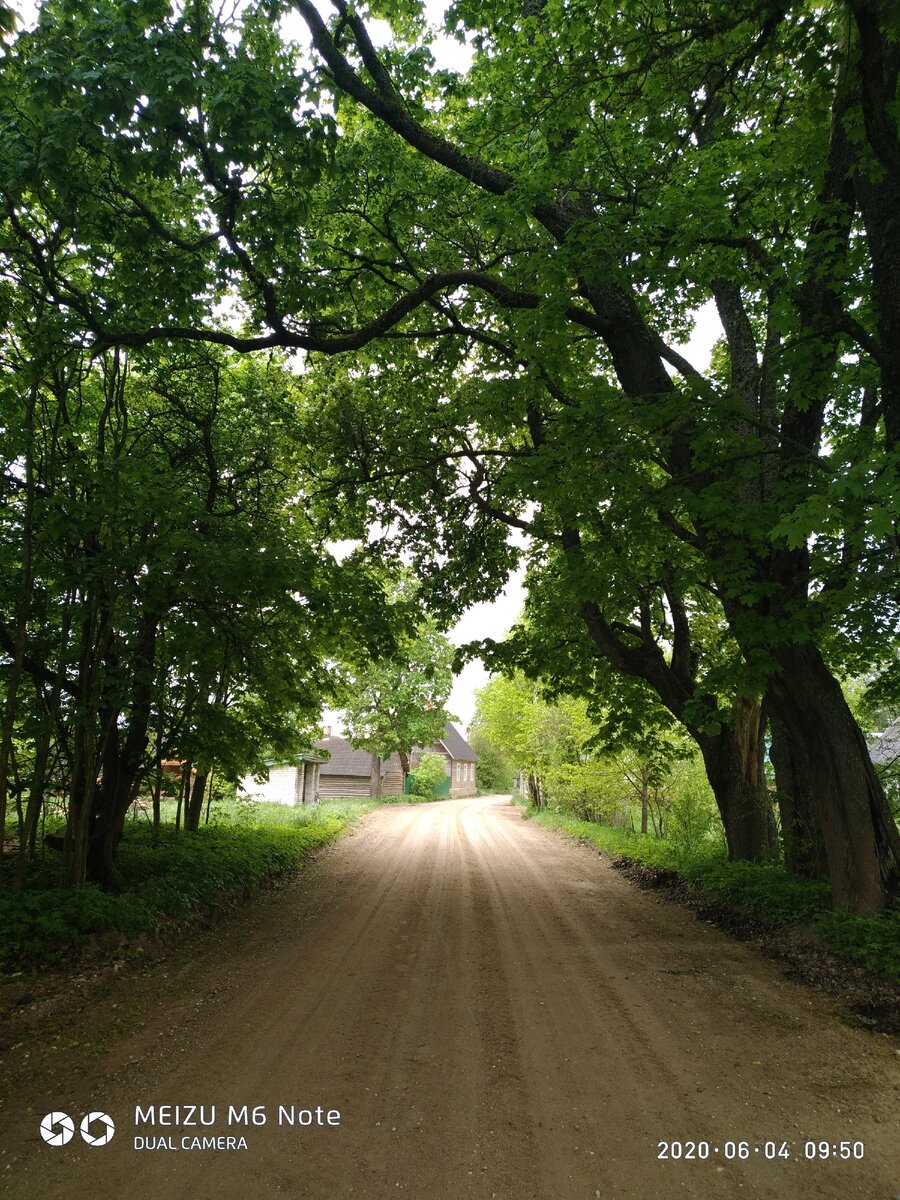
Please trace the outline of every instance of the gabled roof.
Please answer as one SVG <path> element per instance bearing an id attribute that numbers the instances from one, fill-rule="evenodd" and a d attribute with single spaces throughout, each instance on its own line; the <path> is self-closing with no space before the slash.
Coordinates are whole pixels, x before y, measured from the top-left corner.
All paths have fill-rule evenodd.
<path id="1" fill-rule="evenodd" d="M 480 758 L 452 723 L 447 722 L 442 738 L 437 741 L 444 746 L 452 759 L 477 763 Z"/>
<path id="2" fill-rule="evenodd" d="M 371 773 L 371 755 L 367 751 L 355 750 L 347 740 L 336 735 L 314 743 L 317 748 L 328 751 L 331 756 L 330 760 L 322 764 L 320 775 L 338 775 L 360 777 L 369 777 Z M 381 762 L 381 775 L 384 776 L 390 765 L 390 758 Z"/>

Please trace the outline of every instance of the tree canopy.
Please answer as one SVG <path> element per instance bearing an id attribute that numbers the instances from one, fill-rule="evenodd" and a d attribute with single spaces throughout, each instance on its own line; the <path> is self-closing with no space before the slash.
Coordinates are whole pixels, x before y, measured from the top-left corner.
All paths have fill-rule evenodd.
<path id="1" fill-rule="evenodd" d="M 451 692 L 453 649 L 447 638 L 438 630 L 433 620 L 418 620 L 407 633 L 399 635 L 391 656 L 370 658 L 347 678 L 345 712 L 348 737 L 354 747 L 367 751 L 379 761 L 398 753 L 404 779 L 410 770 L 410 757 L 414 748 L 426 748 L 443 735 L 449 716 L 445 706 Z M 393 591 L 393 608 L 407 608 L 415 599 L 415 583 L 406 578 Z"/>
<path id="2" fill-rule="evenodd" d="M 474 56 L 465 73 L 436 66 L 420 4 L 398 1 L 367 10 L 336 0 L 327 18 L 308 0 L 267 0 L 228 15 L 199 0 L 173 12 L 167 4 L 47 0 L 34 33 L 20 33 L 4 58 L 0 144 L 4 301 L 24 292 L 52 310 L 64 336 L 93 354 L 190 343 L 305 352 L 306 484 L 335 530 L 414 557 L 428 603 L 444 618 L 497 593 L 519 553 L 508 531 L 527 531 L 536 646 L 560 629 L 575 660 L 597 659 L 639 683 L 697 742 L 736 857 L 770 854 L 774 830 L 761 767 L 767 725 L 804 826 L 819 830 L 836 903 L 861 911 L 881 909 L 900 888 L 900 838 L 836 672 L 868 670 L 889 657 L 897 629 L 898 463 L 900 429 L 900 148 L 896 117 L 900 43 L 894 6 L 883 0 L 823 4 L 498 2 L 451 5 L 444 20 Z M 707 371 L 678 350 L 701 303 L 714 304 L 724 333 Z M 294 45 L 280 31 L 285 16 L 299 17 L 307 34 Z M 389 21 L 390 40 L 376 47 L 368 17 Z"/>

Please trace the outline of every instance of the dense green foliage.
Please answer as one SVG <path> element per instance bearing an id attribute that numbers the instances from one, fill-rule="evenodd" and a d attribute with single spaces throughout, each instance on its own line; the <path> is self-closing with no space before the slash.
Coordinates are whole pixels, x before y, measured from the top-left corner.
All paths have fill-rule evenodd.
<path id="1" fill-rule="evenodd" d="M 0 508 L 0 544 L 8 562 L 0 592 L 0 628 L 13 662 L 5 681 L 3 801 L 12 790 L 19 820 L 19 886 L 41 807 L 64 797 L 68 816 L 62 862 L 62 881 L 116 880 L 114 861 L 125 813 L 139 791 L 160 798 L 165 758 L 182 762 L 184 827 L 197 828 L 211 771 L 227 779 L 310 745 L 323 701 L 339 686 L 333 659 L 361 659 L 392 644 L 378 573 L 353 560 L 337 563 L 297 501 L 296 385 L 275 359 L 238 361 L 213 348 L 92 356 L 75 347 L 44 341 L 40 360 L 25 359 L 22 346 L 37 335 L 24 302 L 0 363 L 0 419 L 6 431 L 3 458 L 6 503 Z"/>
<path id="2" fill-rule="evenodd" d="M 478 692 L 473 728 L 525 776 L 525 790 L 533 804 L 587 819 L 678 838 L 681 843 L 694 844 L 712 833 L 722 835 L 712 794 L 697 753 L 677 730 L 653 724 L 650 713 L 638 730 L 622 723 L 621 705 L 627 698 L 617 694 L 607 697 L 611 708 L 600 709 L 596 692 L 591 701 L 562 694 L 550 695 L 546 682 L 527 679 L 520 673 L 510 677 L 496 676 Z"/>
<path id="3" fill-rule="evenodd" d="M 829 878 L 835 904 L 861 914 L 883 910 L 900 894 L 900 836 L 838 675 L 884 673 L 896 659 L 900 424 L 900 136 L 897 123 L 900 56 L 896 6 L 887 0 L 798 3 L 554 0 L 451 4 L 444 28 L 468 44 L 472 65 L 462 72 L 435 65 L 421 4 L 392 0 L 361 10 L 335 0 L 327 17 L 309 0 L 261 0 L 237 6 L 45 0 L 35 29 L 8 42 L 0 78 L 0 310 L 8 322 L 3 351 L 4 428 L 21 432 L 4 464 L 3 683 L 0 808 L 25 785 L 17 746 L 31 740 L 38 796 L 61 758 L 69 806 L 65 877 L 115 879 L 114 855 L 124 810 L 149 767 L 152 735 L 199 768 L 184 781 L 185 818 L 194 826 L 213 761 L 229 759 L 237 710 L 306 714 L 344 640 L 351 660 L 390 657 L 377 565 L 410 562 L 438 621 L 497 594 L 515 563 L 527 562 L 526 621 L 493 661 L 595 709 L 617 678 L 624 726 L 688 738 L 701 756 L 732 860 L 766 861 L 779 847 L 763 757 L 770 738 L 785 861 L 793 874 Z M 90 438 L 69 419 L 83 376 L 141 379 L 170 370 L 186 345 L 239 352 L 298 351 L 306 355 L 289 437 L 231 467 L 210 455 L 212 387 L 177 388 L 181 454 L 208 487 L 192 494 L 190 529 L 146 538 L 146 506 L 117 491 L 127 442 L 118 386 L 96 383 Z M 216 558 L 206 516 L 225 517 L 232 490 L 244 517 L 275 478 L 300 533 L 297 584 L 266 594 L 267 571 L 246 565 L 241 535 L 208 611 L 197 600 Z M 679 351 L 701 304 L 714 308 L 723 331 L 708 368 Z M 325 537 L 353 539 L 373 585 L 360 590 L 319 551 Z M 580 749 L 552 785 L 583 804 L 602 783 Z M 217 622 L 241 610 L 230 587 L 246 571 L 259 592 L 223 645 Z M 171 689 L 189 719 L 171 740 L 153 697 Z M 263 432 L 272 399 L 262 387 L 247 432 Z M 294 46 L 281 35 L 280 17 L 299 17 L 304 38 Z M 277 636 L 243 675 L 259 629 Z M 279 681 L 289 642 L 309 652 Z M 45 521 L 47 465 L 60 520 Z M 373 44 L 367 17 L 388 22 L 384 46 Z M 310 615 L 310 642 L 291 623 L 300 608 Z M 323 561 L 336 603 L 322 611 Z M 62 734 L 47 712 L 77 713 Z M 269 527 L 248 538 L 268 551 Z M 273 690 L 286 703 L 255 705 Z"/>
<path id="4" fill-rule="evenodd" d="M 506 753 L 493 743 L 489 739 L 483 732 L 476 728 L 474 732 L 470 731 L 468 738 L 469 744 L 479 757 L 477 768 L 478 791 L 482 794 L 498 794 L 513 793 L 516 783 L 516 769 Z"/>
<path id="5" fill-rule="evenodd" d="M 446 776 L 446 760 L 442 755 L 426 752 L 419 758 L 415 768 L 410 777 L 410 791 L 415 796 L 425 798 L 433 798 L 437 788 L 444 780 Z"/>

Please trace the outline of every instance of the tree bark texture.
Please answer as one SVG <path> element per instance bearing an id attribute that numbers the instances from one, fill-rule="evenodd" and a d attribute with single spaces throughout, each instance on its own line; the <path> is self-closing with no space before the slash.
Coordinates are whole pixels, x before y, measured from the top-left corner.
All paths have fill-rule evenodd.
<path id="1" fill-rule="evenodd" d="M 790 874 L 818 880 L 827 880 L 828 868 L 823 838 L 816 811 L 810 779 L 810 766 L 803 746 L 794 741 L 780 719 L 773 717 L 771 721 L 772 734 L 770 756 L 775 772 L 776 794 L 781 816 L 781 834 L 785 867 Z"/>
<path id="2" fill-rule="evenodd" d="M 786 644 L 776 651 L 780 670 L 770 681 L 770 703 L 794 743 L 804 747 L 808 785 L 823 840 L 834 905 L 861 914 L 880 912 L 900 893 L 900 837 L 862 735 L 838 685 L 814 644 Z"/>
<path id="3" fill-rule="evenodd" d="M 729 859 L 756 862 L 765 861 L 771 857 L 775 848 L 775 828 L 764 768 L 764 719 L 759 698 L 751 700 L 742 699 L 737 702 L 733 727 L 721 731 L 715 735 L 695 734 L 724 827 Z"/>

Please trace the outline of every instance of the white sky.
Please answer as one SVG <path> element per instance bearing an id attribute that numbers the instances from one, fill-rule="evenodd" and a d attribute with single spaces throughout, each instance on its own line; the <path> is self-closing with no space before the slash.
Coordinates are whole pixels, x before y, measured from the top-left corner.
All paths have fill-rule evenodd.
<path id="1" fill-rule="evenodd" d="M 521 571 L 513 575 L 496 602 L 475 604 L 449 633 L 453 644 L 460 645 L 471 640 L 487 638 L 502 639 L 520 612 L 524 601 Z M 677 348 L 699 369 L 704 370 L 708 365 L 713 345 L 722 332 L 714 306 L 710 301 L 697 314 L 695 329 L 688 343 Z M 487 681 L 488 675 L 479 660 L 471 663 L 456 677 L 448 708 L 457 716 L 460 728 L 464 731 L 473 717 L 475 702 L 474 691 Z M 441 34 L 431 47 L 439 66 L 464 71 L 472 60 L 469 48 Z M 300 17 L 291 15 L 283 20 L 282 27 L 286 35 L 300 42 L 309 42 L 306 28 Z M 38 6 L 31 0 L 13 0 L 20 17 L 20 27 L 29 27 L 34 21 Z M 425 0 L 425 11 L 430 21 L 437 26 L 446 6 L 444 0 Z M 369 27 L 376 44 L 384 44 L 389 27 L 383 21 L 369 21 Z M 323 719 L 337 731 L 340 725 L 339 715 L 330 711 Z M 330 5 L 324 2 L 319 5 L 323 15 L 330 11 Z"/>

